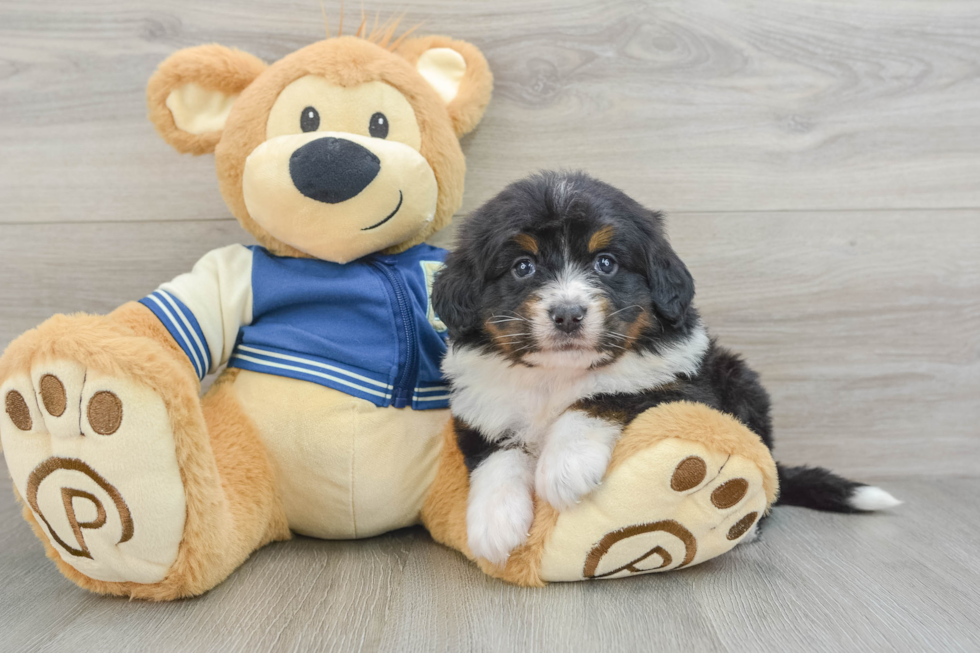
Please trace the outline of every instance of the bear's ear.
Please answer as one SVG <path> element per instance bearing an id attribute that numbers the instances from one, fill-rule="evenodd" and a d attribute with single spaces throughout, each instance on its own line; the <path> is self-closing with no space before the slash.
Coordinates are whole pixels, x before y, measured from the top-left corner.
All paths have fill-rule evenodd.
<path id="1" fill-rule="evenodd" d="M 251 54 L 217 45 L 205 45 L 180 50 L 163 61 L 148 82 L 147 93 L 149 117 L 163 139 L 180 152 L 198 155 L 214 151 L 233 103 L 241 92 L 266 68 L 266 64 Z"/>
<path id="2" fill-rule="evenodd" d="M 493 78 L 486 60 L 481 52 L 469 43 L 441 36 L 428 36 L 404 40 L 397 49 L 397 53 L 407 59 L 433 88 L 446 104 L 456 135 L 460 137 L 473 130 L 480 121 L 489 102 L 493 84 Z"/>

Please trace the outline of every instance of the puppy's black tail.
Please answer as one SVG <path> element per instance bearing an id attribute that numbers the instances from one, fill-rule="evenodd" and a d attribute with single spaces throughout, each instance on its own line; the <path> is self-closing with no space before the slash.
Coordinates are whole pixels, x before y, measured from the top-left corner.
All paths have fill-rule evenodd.
<path id="1" fill-rule="evenodd" d="M 793 505 L 817 510 L 846 513 L 878 511 L 894 507 L 902 503 L 889 493 L 881 488 L 845 479 L 823 468 L 803 466 L 789 467 L 777 463 L 777 470 L 780 487 L 780 492 L 776 505 Z"/>

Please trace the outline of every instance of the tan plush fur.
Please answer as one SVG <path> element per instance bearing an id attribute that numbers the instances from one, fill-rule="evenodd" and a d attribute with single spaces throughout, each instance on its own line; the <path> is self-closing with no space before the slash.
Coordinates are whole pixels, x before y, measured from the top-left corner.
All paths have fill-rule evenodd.
<path id="1" fill-rule="evenodd" d="M 466 517 L 467 501 L 469 489 L 469 480 L 463 456 L 457 445 L 455 431 L 452 422 L 448 422 L 443 433 L 443 444 L 436 476 L 423 505 L 420 516 L 422 522 L 436 541 L 460 551 L 472 560 L 473 556 L 467 544 Z"/>
<path id="2" fill-rule="evenodd" d="M 260 75 L 267 65 L 253 55 L 234 49 L 214 44 L 189 48 L 179 51 L 163 62 L 149 81 L 147 91 L 149 118 L 163 139 L 180 152 L 198 155 L 213 152 L 221 137 L 221 132 L 216 131 L 198 135 L 190 134 L 177 128 L 172 115 L 166 104 L 167 97 L 174 90 L 186 84 L 193 82 L 208 90 L 220 91 L 228 95 L 238 94 Z"/>
<path id="3" fill-rule="evenodd" d="M 235 375 L 217 383 L 202 401 L 198 397 L 198 383 L 181 353 L 180 357 L 149 338 L 135 335 L 130 329 L 107 317 L 76 315 L 54 317 L 13 342 L 0 362 L 0 379 L 17 372 L 28 372 L 33 360 L 48 358 L 70 359 L 113 377 L 127 379 L 146 385 L 162 397 L 170 417 L 176 451 L 187 503 L 184 535 L 174 564 L 164 581 L 152 584 L 106 582 L 90 579 L 62 561 L 26 505 L 22 513 L 64 575 L 86 589 L 105 594 L 113 594 L 153 600 L 166 600 L 200 594 L 221 581 L 257 548 L 270 541 L 290 537 L 276 494 L 273 474 L 255 430 L 235 400 L 228 383 Z"/>
<path id="4" fill-rule="evenodd" d="M 196 379 L 196 373 L 190 360 L 160 321 L 145 305 L 135 301 L 127 303 L 113 311 L 107 317 L 115 323 L 128 330 L 134 335 L 149 338 L 157 343 L 173 354 L 174 360 L 187 369 L 188 373 Z"/>

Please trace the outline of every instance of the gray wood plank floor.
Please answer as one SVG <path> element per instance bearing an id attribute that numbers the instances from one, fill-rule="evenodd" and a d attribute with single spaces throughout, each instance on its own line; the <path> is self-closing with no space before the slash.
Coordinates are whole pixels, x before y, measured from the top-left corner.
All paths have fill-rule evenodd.
<path id="1" fill-rule="evenodd" d="M 689 570 L 622 581 L 557 584 L 541 590 L 521 590 L 485 577 L 459 554 L 433 543 L 422 529 L 410 529 L 363 541 L 333 543 L 303 538 L 259 551 L 225 583 L 201 598 L 168 604 L 149 604 L 95 596 L 69 585 L 44 557 L 8 493 L 0 494 L 0 554 L 2 651 L 121 651 L 146 650 L 243 651 L 283 650 L 366 651 L 572 651 L 661 650 L 705 651 L 900 650 L 976 651 L 980 645 L 976 623 L 980 589 L 980 566 L 976 554 L 976 510 L 972 500 L 980 491 L 978 478 L 894 481 L 889 487 L 909 502 L 893 514 L 840 516 L 789 508 L 776 509 L 758 541 L 737 547 L 732 553 Z"/>
<path id="2" fill-rule="evenodd" d="M 980 6 L 968 0 L 758 0 L 612 0 L 413 0 L 403 22 L 472 41 L 484 50 L 496 75 L 496 93 L 482 126 L 464 141 L 468 162 L 465 214 L 513 179 L 541 167 L 583 167 L 669 215 L 671 239 L 698 281 L 698 303 L 715 336 L 747 356 L 773 394 L 779 459 L 825 466 L 883 484 L 908 503 L 890 514 L 852 517 L 778 509 L 760 541 L 698 568 L 656 577 L 521 590 L 490 580 L 416 528 L 361 542 L 294 541 L 263 549 L 219 588 L 196 600 L 158 606 L 97 597 L 73 588 L 46 559 L 6 491 L 0 497 L 0 651 L 123 650 L 980 650 L 980 567 L 976 559 L 980 530 L 980 263 Z M 324 35 L 317 0 L 49 0 L 0 0 L 0 346 L 55 312 L 106 312 L 186 270 L 208 249 L 249 241 L 220 202 L 211 157 L 180 157 L 159 140 L 145 117 L 143 86 L 158 62 L 178 48 L 216 41 L 274 60 Z M 368 14 L 400 12 L 403 6 L 367 2 Z M 434 241 L 452 245 L 451 228 Z"/>

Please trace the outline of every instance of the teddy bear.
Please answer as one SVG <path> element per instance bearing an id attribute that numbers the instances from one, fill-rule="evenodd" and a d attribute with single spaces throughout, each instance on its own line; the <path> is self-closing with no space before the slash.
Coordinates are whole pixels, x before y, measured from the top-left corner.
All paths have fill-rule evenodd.
<path id="1" fill-rule="evenodd" d="M 369 33 L 363 22 L 356 35 L 328 37 L 268 65 L 250 54 L 215 44 L 186 48 L 167 58 L 148 82 L 149 117 L 164 140 L 181 153 L 214 154 L 219 190 L 232 213 L 259 245 L 232 245 L 209 252 L 190 271 L 104 316 L 58 315 L 14 340 L 0 359 L 0 441 L 24 516 L 61 572 L 79 586 L 100 593 L 160 601 L 199 595 L 226 579 L 254 550 L 297 534 L 328 539 L 366 538 L 421 522 L 437 540 L 473 558 L 466 541 L 467 472 L 450 422 L 449 393 L 440 371 L 447 330 L 431 307 L 432 282 L 447 253 L 424 242 L 449 223 L 461 204 L 466 163 L 458 140 L 477 126 L 491 97 L 492 76 L 484 56 L 472 44 L 439 36 L 393 38 L 392 29 Z M 648 411 L 631 425 L 615 451 L 606 483 L 580 504 L 562 513 L 539 501 L 529 539 L 502 567 L 477 559 L 483 571 L 519 585 L 539 586 L 551 581 L 610 578 L 695 565 L 731 549 L 776 499 L 776 471 L 765 445 L 740 422 L 704 406 L 672 404 Z M 737 511 L 710 505 L 710 489 L 736 476 L 745 480 Z M 200 381 L 221 371 L 203 397 Z"/>

